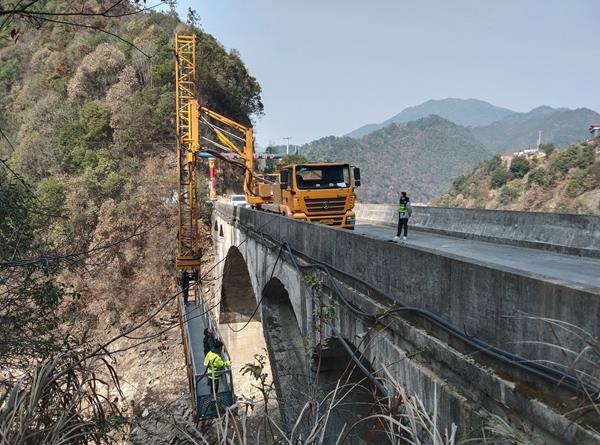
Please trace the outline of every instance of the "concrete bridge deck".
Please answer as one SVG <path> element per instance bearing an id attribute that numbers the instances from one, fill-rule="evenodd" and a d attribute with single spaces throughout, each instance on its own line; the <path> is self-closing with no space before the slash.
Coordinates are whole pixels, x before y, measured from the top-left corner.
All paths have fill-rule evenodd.
<path id="1" fill-rule="evenodd" d="M 398 244 L 426 249 L 465 260 L 485 264 L 507 271 L 541 279 L 561 285 L 583 289 L 600 294 L 600 259 L 583 257 L 563 254 L 543 250 L 461 238 L 454 236 L 442 235 L 415 230 L 411 230 L 407 241 L 402 241 Z M 391 240 L 396 233 L 395 229 L 386 225 L 366 224 L 357 224 L 355 232 L 359 234 L 382 240 Z"/>

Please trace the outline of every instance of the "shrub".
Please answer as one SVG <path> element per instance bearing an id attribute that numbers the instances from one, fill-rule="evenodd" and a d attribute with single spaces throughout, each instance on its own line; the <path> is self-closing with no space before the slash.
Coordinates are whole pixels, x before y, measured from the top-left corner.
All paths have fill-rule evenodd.
<path id="1" fill-rule="evenodd" d="M 561 152 L 551 164 L 549 171 L 552 173 L 557 173 L 566 174 L 572 167 L 576 166 L 576 162 L 579 154 L 578 146 L 572 144 L 568 149 Z"/>
<path id="2" fill-rule="evenodd" d="M 509 169 L 511 173 L 512 178 L 521 178 L 526 175 L 530 168 L 530 162 L 525 157 L 521 156 L 516 156 L 512 161 Z"/>
<path id="3" fill-rule="evenodd" d="M 545 154 L 548 158 L 555 150 L 555 146 L 552 144 L 542 144 L 541 143 L 540 148 Z"/>
<path id="4" fill-rule="evenodd" d="M 510 178 L 509 172 L 502 167 L 500 167 L 493 172 L 491 178 L 491 186 L 496 189 L 501 187 L 505 185 Z"/>
<path id="5" fill-rule="evenodd" d="M 500 156 L 501 155 L 497 155 L 484 163 L 486 171 L 489 174 L 493 173 L 496 170 L 502 167 L 502 160 Z"/>
<path id="6" fill-rule="evenodd" d="M 546 171 L 541 167 L 534 170 L 529 174 L 528 179 L 528 185 L 535 184 L 542 186 L 545 185 L 546 181 Z"/>
<path id="7" fill-rule="evenodd" d="M 576 161 L 576 166 L 580 168 L 585 168 L 593 164 L 595 160 L 595 148 L 592 146 L 585 146 L 580 148 Z"/>
<path id="8" fill-rule="evenodd" d="M 462 175 L 455 179 L 453 183 L 453 187 L 456 191 L 460 193 L 464 191 L 467 184 L 467 179 L 465 175 Z"/>
<path id="9" fill-rule="evenodd" d="M 588 171 L 590 175 L 594 178 L 597 183 L 600 183 L 600 161 L 596 161 L 589 169 Z"/>
<path id="10" fill-rule="evenodd" d="M 500 203 L 505 204 L 507 204 L 511 202 L 519 196 L 519 191 L 515 188 L 507 185 L 502 188 L 502 189 L 500 193 L 499 198 Z"/>
<path id="11" fill-rule="evenodd" d="M 575 197 L 579 195 L 585 191 L 585 187 L 583 181 L 583 179 L 579 176 L 575 177 L 569 181 L 565 190 L 568 196 L 573 197 Z"/>

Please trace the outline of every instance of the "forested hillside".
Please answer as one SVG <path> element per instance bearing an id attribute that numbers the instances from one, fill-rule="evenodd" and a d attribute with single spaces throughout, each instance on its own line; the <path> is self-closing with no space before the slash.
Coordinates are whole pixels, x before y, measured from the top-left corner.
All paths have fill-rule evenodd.
<path id="1" fill-rule="evenodd" d="M 90 364 L 80 359 L 108 336 L 126 331 L 161 305 L 174 288 L 176 157 L 175 153 L 174 32 L 195 32 L 198 37 L 199 90 L 202 103 L 239 121 L 247 123 L 262 111 L 259 85 L 248 72 L 236 51 L 229 52 L 209 34 L 181 23 L 174 12 L 139 11 L 135 3 L 103 0 L 79 2 L 63 1 L 27 2 L 28 11 L 44 13 L 35 19 L 24 15 L 5 16 L 0 32 L 0 215 L 0 388 L 4 391 L 25 391 L 34 381 L 33 367 L 52 357 L 58 357 L 46 365 L 64 379 L 72 375 L 74 379 L 54 387 L 67 392 L 86 381 L 77 371 Z M 113 419 L 111 410 L 69 420 L 85 424 L 70 431 L 74 434 L 86 430 L 73 444 L 92 436 L 109 421 L 114 428 L 123 420 Z M 31 422 L 23 415 L 23 434 L 29 434 L 29 443 L 47 443 L 44 438 L 60 423 Z M 65 405 L 73 397 L 91 397 L 72 409 L 104 408 L 104 401 L 94 402 L 93 383 L 64 397 Z M 45 410 L 38 419 L 54 419 L 61 400 L 55 392 L 35 409 Z M 143 398 L 149 388 L 130 386 L 128 392 Z M 140 363 L 134 362 L 127 371 L 136 372 Z M 28 376 L 15 387 L 16 376 Z M 162 396 L 154 389 L 155 401 Z M 106 401 L 109 408 L 119 405 Z M 117 374 L 106 374 L 108 381 Z"/>
<path id="2" fill-rule="evenodd" d="M 431 116 L 404 124 L 392 124 L 360 139 L 329 137 L 323 138 L 301 147 L 300 152 L 312 161 L 347 161 L 361 168 L 362 185 L 358 191 L 359 198 L 366 202 L 396 202 L 400 190 L 406 190 L 415 202 L 425 202 L 437 195 L 451 184 L 451 180 L 490 155 L 478 141 L 473 138 L 467 129 L 437 116 Z"/>
<path id="3" fill-rule="evenodd" d="M 594 111 L 586 108 L 580 108 L 573 110 L 562 108 L 556 109 L 546 106 L 533 109 L 527 113 L 515 113 L 489 125 L 476 127 L 471 129 L 473 135 L 483 143 L 489 150 L 497 153 L 501 152 L 518 151 L 529 148 L 535 148 L 539 131 L 542 131 L 542 142 L 551 143 L 558 147 L 564 147 L 572 143 L 584 140 L 589 136 L 589 125 L 600 121 L 600 115 Z"/>
<path id="4" fill-rule="evenodd" d="M 557 150 L 551 145 L 545 145 L 542 152 L 507 158 L 496 156 L 482 163 L 470 172 L 457 178 L 448 192 L 433 201 L 432 205 L 458 207 L 517 210 L 593 214 L 600 214 L 600 139 L 571 145 L 563 150 Z"/>

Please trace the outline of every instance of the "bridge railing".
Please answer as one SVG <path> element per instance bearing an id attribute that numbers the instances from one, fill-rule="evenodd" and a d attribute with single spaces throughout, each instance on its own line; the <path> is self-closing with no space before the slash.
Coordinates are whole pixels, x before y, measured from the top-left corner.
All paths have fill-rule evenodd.
<path id="1" fill-rule="evenodd" d="M 547 250 L 563 253 L 600 258 L 600 216 L 585 215 L 478 209 L 448 208 L 421 206 L 414 206 L 410 225 L 417 230 L 459 237 Z M 389 225 L 397 225 L 397 206 L 392 204 L 358 204 L 355 208 L 358 223 L 369 223 Z"/>
<path id="2" fill-rule="evenodd" d="M 188 375 L 193 402 L 195 417 L 200 418 L 215 417 L 222 414 L 226 408 L 234 404 L 234 395 L 231 369 L 214 372 L 214 375 L 219 378 L 219 388 L 217 393 L 213 396 L 212 389 L 208 383 L 207 368 L 204 364 L 204 346 L 203 342 L 204 330 L 209 328 L 218 334 L 218 327 L 214 321 L 205 299 L 198 285 L 195 288 L 196 301 L 184 304 L 182 295 L 179 295 L 178 300 L 183 337 L 184 348 L 188 370 Z M 224 346 L 221 355 L 224 360 L 230 360 L 228 350 Z"/>

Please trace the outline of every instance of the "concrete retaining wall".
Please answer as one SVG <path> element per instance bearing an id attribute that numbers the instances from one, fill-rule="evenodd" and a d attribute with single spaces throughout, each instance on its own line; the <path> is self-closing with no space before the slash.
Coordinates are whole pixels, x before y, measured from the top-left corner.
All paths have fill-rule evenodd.
<path id="1" fill-rule="evenodd" d="M 587 215 L 559 214 L 535 212 L 503 211 L 474 209 L 423 207 L 414 206 L 411 227 L 418 230 L 501 243 L 548 250 L 563 253 L 600 258 L 600 217 Z M 397 225 L 397 205 L 377 204 L 358 204 L 355 209 L 359 222 L 370 222 L 378 224 Z"/>

